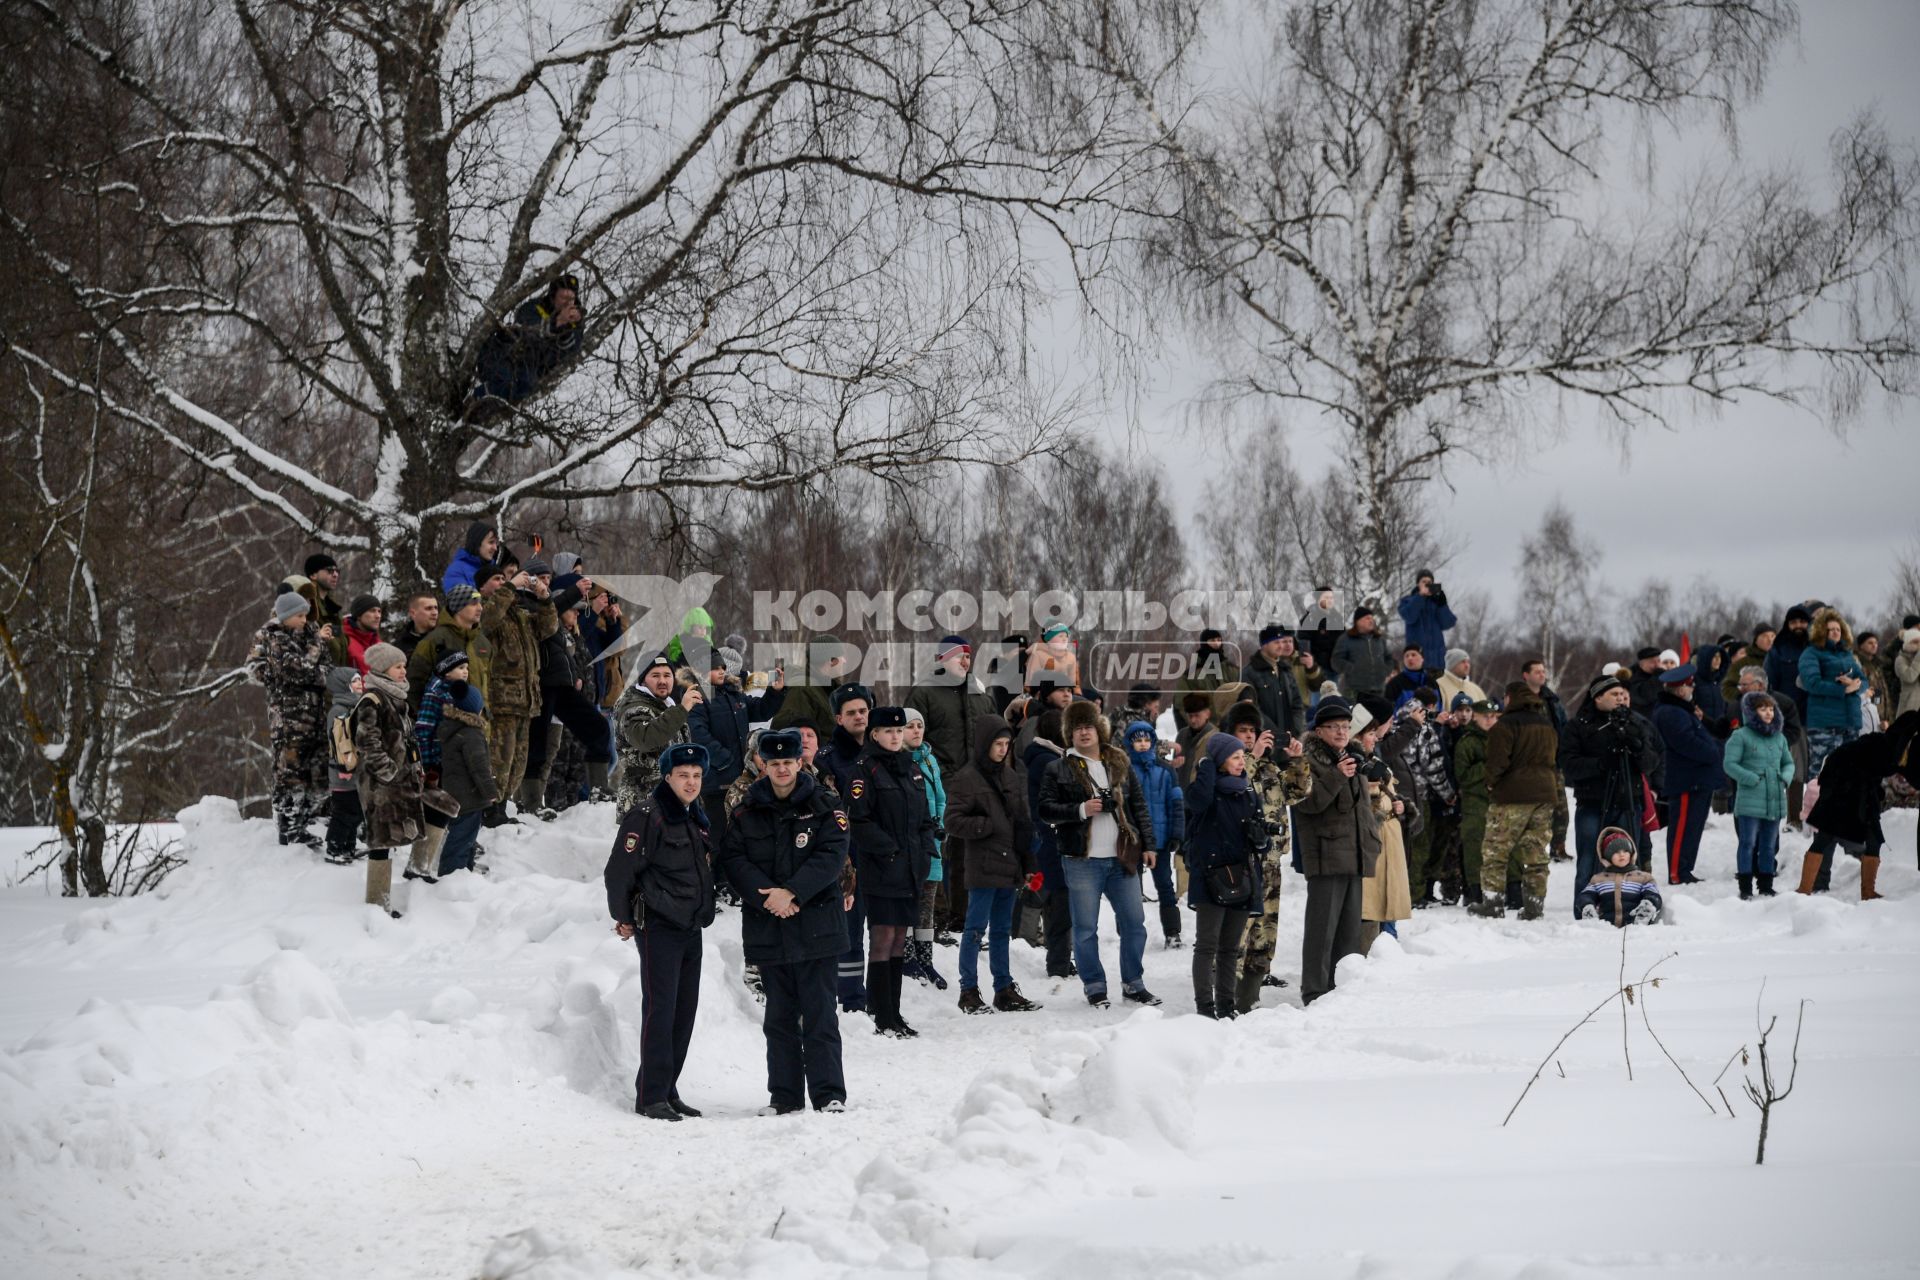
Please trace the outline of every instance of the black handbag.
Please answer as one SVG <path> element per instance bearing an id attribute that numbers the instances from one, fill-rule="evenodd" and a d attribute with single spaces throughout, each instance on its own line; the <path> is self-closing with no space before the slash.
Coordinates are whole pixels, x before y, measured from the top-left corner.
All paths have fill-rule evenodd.
<path id="1" fill-rule="evenodd" d="M 1204 882 L 1208 898 L 1216 905 L 1224 907 L 1240 907 L 1250 902 L 1253 892 L 1253 868 L 1250 860 L 1210 867 L 1205 871 Z"/>

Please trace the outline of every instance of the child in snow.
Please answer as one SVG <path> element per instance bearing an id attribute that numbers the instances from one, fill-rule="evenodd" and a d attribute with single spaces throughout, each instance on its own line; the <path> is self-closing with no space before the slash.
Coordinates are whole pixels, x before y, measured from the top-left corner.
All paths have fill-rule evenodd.
<path id="1" fill-rule="evenodd" d="M 1632 835 L 1617 827 L 1608 827 L 1600 833 L 1597 843 L 1601 869 L 1580 892 L 1576 904 L 1581 919 L 1608 919 L 1618 928 L 1631 923 L 1649 924 L 1659 921 L 1663 908 L 1662 897 L 1651 873 L 1635 869 L 1639 849 Z"/>
<path id="2" fill-rule="evenodd" d="M 330 706 L 328 721 L 329 798 L 325 858 L 330 863 L 345 865 L 354 861 L 363 815 L 354 775 L 351 731 L 346 719 L 364 692 L 361 675 L 354 666 L 344 665 L 331 668 L 327 678 Z"/>

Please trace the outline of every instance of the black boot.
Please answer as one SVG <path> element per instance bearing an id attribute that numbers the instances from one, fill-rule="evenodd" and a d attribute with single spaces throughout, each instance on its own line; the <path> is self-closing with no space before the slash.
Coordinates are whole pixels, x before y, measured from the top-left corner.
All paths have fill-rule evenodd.
<path id="1" fill-rule="evenodd" d="M 1753 895 L 1753 877 L 1749 874 L 1741 873 L 1736 875 L 1739 900 L 1750 900 Z"/>
<path id="2" fill-rule="evenodd" d="M 890 1009 L 889 993 L 890 985 L 887 962 L 870 960 L 867 966 L 866 979 L 866 1008 L 873 1020 L 875 1034 L 889 1035 L 893 1033 L 893 1019 Z"/>
<path id="3" fill-rule="evenodd" d="M 905 961 L 903 957 L 895 957 L 888 962 L 890 1011 L 895 1034 L 904 1038 L 915 1038 L 919 1033 L 904 1021 L 901 1011 Z"/>
<path id="4" fill-rule="evenodd" d="M 1524 894 L 1521 882 L 1514 880 L 1509 880 L 1506 885 L 1506 906 L 1508 910 L 1518 911 L 1524 907 Z"/>
<path id="5" fill-rule="evenodd" d="M 1774 887 L 1774 875 L 1762 873 L 1757 876 L 1758 896 L 1770 897 L 1777 896 Z"/>

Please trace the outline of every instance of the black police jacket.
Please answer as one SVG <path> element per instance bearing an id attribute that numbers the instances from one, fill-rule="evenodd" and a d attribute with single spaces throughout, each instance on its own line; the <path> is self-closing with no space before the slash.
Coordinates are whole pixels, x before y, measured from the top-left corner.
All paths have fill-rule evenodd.
<path id="1" fill-rule="evenodd" d="M 848 854 L 850 820 L 829 791 L 803 772 L 788 798 L 775 797 L 770 779 L 762 777 L 750 785 L 741 804 L 734 809 L 717 856 L 719 868 L 743 898 L 743 949 L 746 962 L 761 965 L 793 963 L 838 956 L 847 945 L 840 879 Z M 783 888 L 792 893 L 800 909 L 797 915 L 783 919 L 767 911 L 761 889 Z"/>

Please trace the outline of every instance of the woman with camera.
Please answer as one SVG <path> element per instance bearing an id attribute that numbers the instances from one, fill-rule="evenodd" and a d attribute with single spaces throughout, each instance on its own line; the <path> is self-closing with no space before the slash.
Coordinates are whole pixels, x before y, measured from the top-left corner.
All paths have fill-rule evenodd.
<path id="1" fill-rule="evenodd" d="M 1197 1013 L 1209 1018 L 1235 1018 L 1239 949 L 1250 913 L 1262 904 L 1261 862 L 1271 842 L 1258 794 L 1249 784 L 1246 748 L 1237 736 L 1216 732 L 1207 739 L 1192 780 L 1187 786 L 1189 903 L 1196 913 L 1192 969 Z"/>

